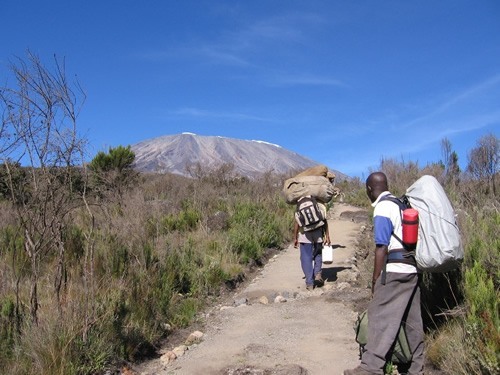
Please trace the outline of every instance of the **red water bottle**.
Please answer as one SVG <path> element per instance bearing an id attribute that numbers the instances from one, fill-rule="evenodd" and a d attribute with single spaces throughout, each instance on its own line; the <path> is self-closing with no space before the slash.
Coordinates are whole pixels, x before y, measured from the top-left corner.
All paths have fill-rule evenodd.
<path id="1" fill-rule="evenodd" d="M 403 210 L 402 233 L 402 239 L 404 244 L 411 249 L 415 249 L 418 238 L 418 227 L 419 219 L 417 210 L 410 208 Z"/>

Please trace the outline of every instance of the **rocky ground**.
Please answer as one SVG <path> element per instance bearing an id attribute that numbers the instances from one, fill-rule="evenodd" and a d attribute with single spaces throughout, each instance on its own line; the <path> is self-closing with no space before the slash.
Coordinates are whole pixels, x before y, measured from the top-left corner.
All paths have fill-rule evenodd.
<path id="1" fill-rule="evenodd" d="M 323 264 L 324 285 L 307 292 L 300 266 L 298 249 L 291 246 L 275 255 L 251 278 L 234 292 L 206 311 L 198 322 L 188 330 L 175 332 L 165 344 L 158 358 L 124 368 L 122 374 L 163 375 L 199 374 L 238 375 L 248 374 L 265 375 L 279 374 L 284 375 L 306 374 L 313 375 L 342 374 L 343 370 L 357 366 L 359 362 L 359 348 L 354 339 L 353 325 L 359 312 L 366 308 L 370 297 L 369 281 L 371 277 L 368 265 L 372 261 L 367 255 L 366 246 L 372 239 L 366 227 L 370 225 L 367 211 L 343 204 L 337 204 L 330 213 L 329 224 L 334 253 L 333 264 Z"/>

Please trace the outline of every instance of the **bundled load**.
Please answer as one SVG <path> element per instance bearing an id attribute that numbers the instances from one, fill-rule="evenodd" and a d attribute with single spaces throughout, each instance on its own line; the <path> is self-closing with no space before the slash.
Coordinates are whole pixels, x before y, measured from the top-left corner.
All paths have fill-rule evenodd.
<path id="1" fill-rule="evenodd" d="M 436 272 L 446 272 L 458 268 L 464 257 L 464 252 L 462 244 L 460 231 L 456 221 L 456 215 L 451 203 L 443 188 L 435 177 L 428 175 L 424 175 L 417 180 L 408 188 L 403 196 L 398 198 L 383 197 L 383 199 L 392 201 L 398 205 L 403 213 L 413 210 L 417 219 L 411 227 L 403 220 L 403 237 L 406 230 L 413 231 L 413 246 L 409 246 L 408 242 L 395 236 L 405 247 L 414 252 L 417 266 L 421 271 Z"/>
<path id="2" fill-rule="evenodd" d="M 329 172 L 327 167 L 323 165 L 317 165 L 319 166 L 312 167 L 285 181 L 283 189 L 283 193 L 286 201 L 289 204 L 296 204 L 300 198 L 307 196 L 314 197 L 316 201 L 323 203 L 328 203 L 333 198 L 335 191 L 334 187 L 331 181 L 336 177 L 333 173 Z"/>
<path id="3" fill-rule="evenodd" d="M 321 176 L 326 177 L 330 175 L 333 175 L 332 179 L 335 176 L 330 172 L 329 172 L 327 167 L 324 165 L 316 165 L 318 166 L 311 167 L 301 172 L 294 177 L 313 176 Z"/>

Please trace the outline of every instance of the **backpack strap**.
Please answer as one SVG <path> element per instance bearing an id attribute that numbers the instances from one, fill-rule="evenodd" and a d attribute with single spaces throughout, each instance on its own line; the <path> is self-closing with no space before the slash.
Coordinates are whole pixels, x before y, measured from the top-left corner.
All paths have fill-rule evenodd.
<path id="1" fill-rule="evenodd" d="M 390 251 L 386 254 L 382 277 L 381 281 L 383 285 L 385 285 L 386 275 L 386 268 L 388 263 L 402 263 L 411 265 L 416 267 L 417 265 L 415 258 L 415 250 L 409 250 L 404 244 L 401 238 L 392 231 L 391 234 L 397 241 L 401 243 L 402 247 L 401 249 L 394 249 Z M 402 197 L 398 198 L 392 195 L 386 195 L 380 198 L 379 202 L 387 200 L 397 204 L 400 210 L 401 222 L 403 217 L 402 213 L 404 209 L 411 208 L 407 195 L 403 195 Z"/>
<path id="2" fill-rule="evenodd" d="M 400 209 L 400 211 L 402 211 L 408 208 L 411 208 L 411 206 L 408 199 L 406 195 L 404 195 L 400 197 L 399 198 L 389 194 L 384 196 L 380 198 L 379 202 L 383 201 L 388 200 L 396 204 L 397 204 Z"/>

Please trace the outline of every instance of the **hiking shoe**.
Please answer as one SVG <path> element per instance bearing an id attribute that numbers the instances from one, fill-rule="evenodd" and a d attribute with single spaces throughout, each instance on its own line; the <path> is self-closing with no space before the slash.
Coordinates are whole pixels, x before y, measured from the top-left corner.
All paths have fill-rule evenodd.
<path id="1" fill-rule="evenodd" d="M 323 286 L 324 285 L 324 281 L 322 277 L 321 273 L 319 273 L 315 275 L 315 284 L 319 286 Z"/>
<path id="2" fill-rule="evenodd" d="M 306 290 L 311 291 L 313 290 L 314 286 L 312 285 L 306 285 Z"/>
<path id="3" fill-rule="evenodd" d="M 348 370 L 344 370 L 343 375 L 375 375 L 374 373 L 367 371 L 358 366 L 358 367 Z"/>

